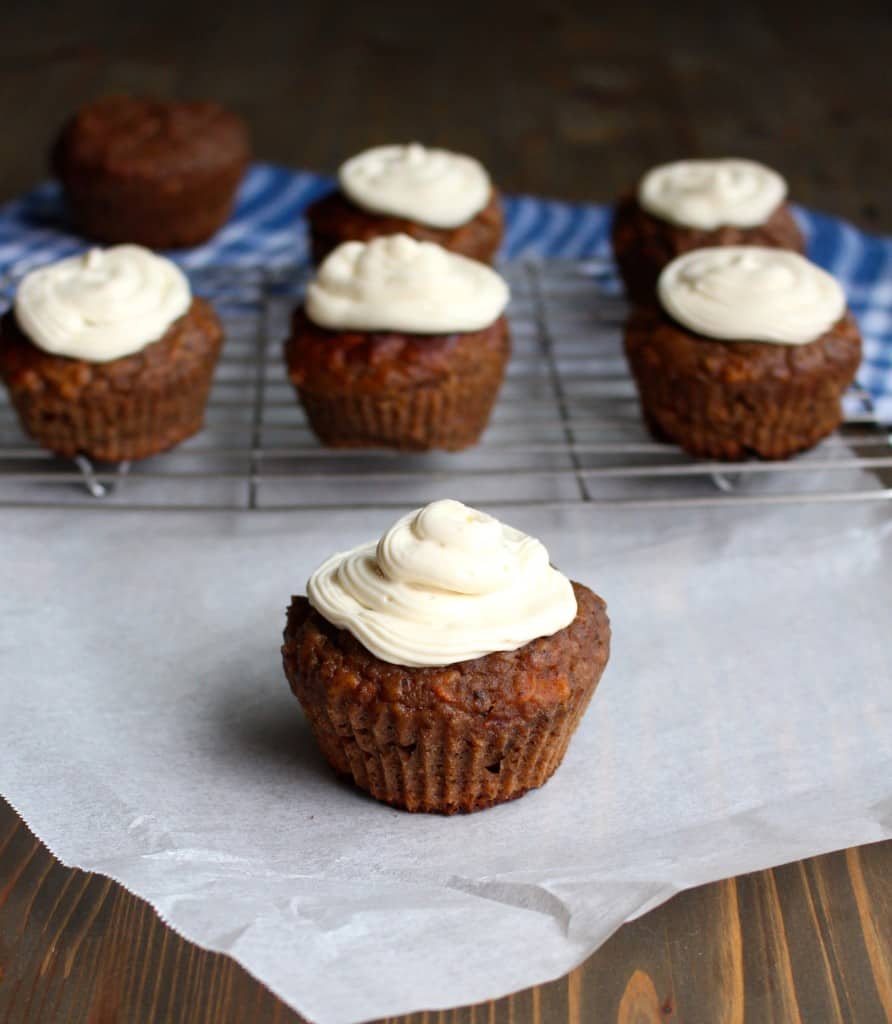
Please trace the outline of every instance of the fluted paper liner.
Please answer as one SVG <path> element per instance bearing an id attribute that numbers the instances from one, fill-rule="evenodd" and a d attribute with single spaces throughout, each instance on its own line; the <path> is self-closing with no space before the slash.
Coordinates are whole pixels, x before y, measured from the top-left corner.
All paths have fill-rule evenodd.
<path id="1" fill-rule="evenodd" d="M 765 459 L 783 459 L 811 447 L 837 428 L 842 419 L 841 399 L 845 386 L 828 388 L 829 393 L 816 394 L 814 388 L 802 388 L 792 385 L 786 390 L 782 404 L 771 402 L 746 404 L 730 390 L 726 397 L 720 393 L 718 384 L 706 385 L 693 381 L 685 388 L 676 380 L 667 380 L 639 365 L 633 365 L 633 370 L 638 386 L 643 415 L 649 428 L 658 438 L 672 441 L 696 456 L 726 460 L 740 460 L 753 453 Z"/>
<path id="2" fill-rule="evenodd" d="M 379 395 L 344 395 L 322 396 L 298 388 L 300 399 L 312 428 L 323 444 L 333 447 L 390 447 L 407 450 L 445 449 L 460 450 L 475 444 L 486 427 L 500 386 L 502 373 L 500 367 L 498 373 L 482 371 L 477 377 L 442 382 Z"/>
<path id="3" fill-rule="evenodd" d="M 452 813 L 478 810 L 516 798 L 546 782 L 560 764 L 584 708 L 554 710 L 519 729 L 508 725 L 494 730 L 487 741 L 470 735 L 433 709 L 403 713 L 399 708 L 378 704 L 371 715 L 366 709 L 341 702 L 315 709 L 301 700 L 323 753 L 338 773 L 348 777 L 378 800 L 411 811 Z M 406 730 L 416 738 L 405 744 L 383 738 Z"/>
<path id="4" fill-rule="evenodd" d="M 16 390 L 11 398 L 24 430 L 42 446 L 59 454 L 69 456 L 80 452 L 103 461 L 141 459 L 169 449 L 199 431 L 202 427 L 215 360 L 205 365 L 191 367 L 188 373 L 178 375 L 174 386 L 131 395 L 111 394 L 85 401 L 67 400 L 59 396 Z"/>

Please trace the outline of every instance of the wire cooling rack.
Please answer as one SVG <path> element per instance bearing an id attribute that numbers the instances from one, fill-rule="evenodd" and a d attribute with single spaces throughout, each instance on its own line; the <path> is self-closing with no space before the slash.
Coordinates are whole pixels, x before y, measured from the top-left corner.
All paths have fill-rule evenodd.
<path id="1" fill-rule="evenodd" d="M 845 426 L 811 452 L 783 463 L 752 461 L 732 465 L 694 460 L 671 445 L 655 442 L 642 426 L 634 387 L 621 352 L 625 302 L 612 292 L 610 267 L 599 263 L 524 262 L 502 267 L 513 289 L 509 311 L 514 352 L 490 426 L 479 445 L 465 453 L 400 453 L 374 450 L 344 451 L 323 449 L 309 429 L 284 370 L 282 349 L 291 310 L 302 294 L 306 273 L 221 267 L 192 274 L 193 289 L 213 302 L 225 324 L 226 342 L 216 374 L 204 431 L 173 451 L 132 465 L 93 466 L 85 459 L 63 460 L 43 451 L 23 435 L 5 396 L 0 400 L 0 507 L 84 506 L 99 509 L 312 509 L 405 507 L 448 496 L 478 504 L 503 505 L 655 504 L 669 505 L 892 500 L 892 435 L 874 421 L 867 396 L 855 390 L 845 397 Z M 0 285 L 8 303 L 17 276 L 10 274 Z"/>

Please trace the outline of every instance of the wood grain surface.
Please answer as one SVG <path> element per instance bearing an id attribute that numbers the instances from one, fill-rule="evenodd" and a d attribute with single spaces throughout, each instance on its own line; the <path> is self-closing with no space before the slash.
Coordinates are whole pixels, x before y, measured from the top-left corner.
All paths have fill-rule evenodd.
<path id="1" fill-rule="evenodd" d="M 0 53 L 0 115 L 3 123 L 0 200 L 14 196 L 45 176 L 45 152 L 59 124 L 76 105 L 110 90 L 218 98 L 243 114 L 252 127 L 258 158 L 327 171 L 364 144 L 415 139 L 477 153 L 504 189 L 605 202 L 656 161 L 688 155 L 745 155 L 764 160 L 787 174 L 793 198 L 875 230 L 892 232 L 892 106 L 889 85 L 892 9 L 888 1 L 800 5 L 775 1 L 605 4 L 586 1 L 374 3 L 155 0 L 151 7 L 102 0 L 11 2 L 4 4 Z M 766 1024 L 892 1021 L 892 842 L 817 858 L 693 890 L 621 929 L 601 950 L 565 978 L 477 1007 L 391 1019 L 408 1024 L 663 1024 Z M 106 879 L 61 867 L 0 800 L 0 1024 L 155 1024 L 159 1022 L 296 1022 L 300 1020 L 229 958 L 199 950 L 166 928 L 147 904 Z"/>
<path id="2" fill-rule="evenodd" d="M 474 1007 L 388 1018 L 390 1024 L 702 1024 L 871 1024 L 892 1021 L 892 841 L 837 853 L 687 891 L 619 931 L 583 965 L 557 981 Z M 105 878 L 61 866 L 5 803 L 0 801 L 0 1023 L 53 1022 L 96 1024 L 303 1022 L 230 958 L 198 949 L 165 926 L 148 904 Z"/>
<path id="3" fill-rule="evenodd" d="M 0 199 L 16 194 L 46 175 L 46 147 L 71 108 L 109 90 L 218 98 L 244 115 L 251 125 L 259 158 L 330 172 L 349 154 L 370 143 L 416 139 L 476 153 L 506 190 L 607 202 L 656 161 L 694 155 L 742 155 L 764 160 L 787 174 L 793 198 L 877 230 L 892 231 L 892 114 L 888 76 L 892 15 L 889 0 L 848 0 L 831 4 L 765 0 L 596 3 L 591 0 L 450 0 L 442 8 L 409 0 L 358 2 L 327 0 L 252 0 L 248 3 L 153 0 L 151 6 L 102 0 L 6 0 L 0 37 L 0 99 L 4 152 L 0 167 Z"/>

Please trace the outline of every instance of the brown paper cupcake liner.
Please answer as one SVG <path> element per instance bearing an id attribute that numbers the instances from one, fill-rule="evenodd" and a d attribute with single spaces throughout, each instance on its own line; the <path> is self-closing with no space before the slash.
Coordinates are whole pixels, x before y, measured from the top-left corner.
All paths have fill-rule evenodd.
<path id="1" fill-rule="evenodd" d="M 861 344 L 857 323 L 848 313 L 815 341 L 795 347 L 756 342 L 728 342 L 696 335 L 673 321 L 657 308 L 641 308 L 633 312 L 626 326 L 624 348 L 638 390 L 643 417 L 652 434 L 660 440 L 672 441 L 696 457 L 735 461 L 754 455 L 768 460 L 785 459 L 812 446 L 836 429 L 842 419 L 841 399 L 854 377 L 860 360 Z"/>
<path id="2" fill-rule="evenodd" d="M 750 391 L 721 390 L 719 384 L 705 385 L 699 381 L 686 382 L 649 374 L 646 368 L 633 366 L 645 422 L 657 440 L 670 440 L 697 457 L 739 462 L 753 454 L 768 460 L 784 459 L 809 448 L 836 429 L 842 420 L 841 397 L 845 389 L 832 382 L 818 392 L 812 387 L 788 386 L 780 398 L 774 390 L 766 399 Z"/>
<path id="3" fill-rule="evenodd" d="M 70 457 L 80 453 L 101 461 L 118 461 L 142 459 L 169 449 L 202 429 L 214 366 L 212 362 L 180 375 L 173 386 L 130 396 L 111 394 L 79 400 L 67 400 L 62 396 L 24 390 L 13 390 L 11 399 L 24 430 L 42 446 L 60 455 Z"/>
<path id="4" fill-rule="evenodd" d="M 164 194 L 160 188 L 148 189 L 139 183 L 116 182 L 100 179 L 66 179 L 63 183 L 67 205 L 81 232 L 88 237 L 108 244 L 132 242 L 156 249 L 189 247 L 207 240 L 229 219 L 243 171 L 241 166 L 227 173 Z"/>
<path id="5" fill-rule="evenodd" d="M 426 450 L 431 449 L 460 450 L 475 444 L 486 427 L 501 383 L 501 369 L 497 376 L 482 367 L 477 379 L 451 380 L 380 395 L 342 395 L 320 396 L 298 387 L 298 394 L 312 428 L 323 444 L 332 447 L 390 447 L 405 450 Z"/>
<path id="6" fill-rule="evenodd" d="M 0 319 L 0 372 L 24 431 L 44 447 L 67 458 L 81 453 L 97 460 L 112 462 L 145 458 L 168 449 L 200 430 L 222 339 L 222 327 L 210 304 L 195 298 L 188 312 L 174 323 L 161 338 L 138 353 L 105 363 L 95 363 L 48 354 L 37 348 L 19 329 L 11 312 Z"/>
<path id="7" fill-rule="evenodd" d="M 413 812 L 466 813 L 515 799 L 545 783 L 561 763 L 585 706 L 553 708 L 518 726 L 517 722 L 480 729 L 435 709 L 409 710 L 381 703 L 369 707 L 338 700 L 320 707 L 301 700 L 317 741 L 332 768 L 380 801 Z"/>

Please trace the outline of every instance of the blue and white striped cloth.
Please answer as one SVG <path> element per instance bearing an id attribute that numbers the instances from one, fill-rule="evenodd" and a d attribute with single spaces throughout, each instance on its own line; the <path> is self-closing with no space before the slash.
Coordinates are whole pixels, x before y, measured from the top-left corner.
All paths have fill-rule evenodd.
<path id="1" fill-rule="evenodd" d="M 301 264 L 307 259 L 308 245 L 301 214 L 307 205 L 332 186 L 329 178 L 266 164 L 255 164 L 244 180 L 233 217 L 211 241 L 201 247 L 169 254 L 187 270 L 212 265 L 281 267 Z M 809 256 L 841 280 L 864 335 L 864 357 L 858 380 L 871 397 L 877 417 L 892 424 L 892 238 L 873 237 L 836 218 L 799 208 L 797 213 L 808 238 Z M 505 197 L 506 233 L 501 258 L 609 259 L 610 207 L 522 197 Z M 48 182 L 0 208 L 0 272 L 18 271 L 77 252 L 85 242 L 67 228 L 57 185 Z"/>

